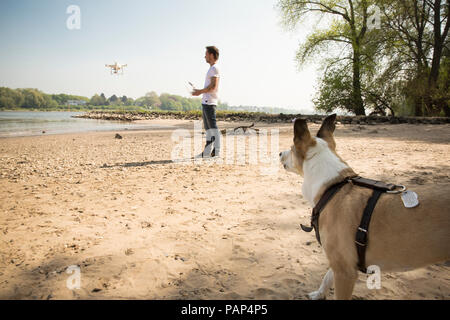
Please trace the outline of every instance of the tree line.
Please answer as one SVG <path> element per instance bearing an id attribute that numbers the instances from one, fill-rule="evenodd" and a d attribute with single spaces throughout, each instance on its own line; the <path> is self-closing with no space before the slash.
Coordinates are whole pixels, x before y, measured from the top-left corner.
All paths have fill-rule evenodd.
<path id="1" fill-rule="evenodd" d="M 97 94 L 90 99 L 89 104 L 93 106 L 135 106 L 142 107 L 149 110 L 161 110 L 180 111 L 201 110 L 201 99 L 197 98 L 188 98 L 176 95 L 165 93 L 158 95 L 156 92 L 152 91 L 135 100 L 132 98 L 126 96 L 118 97 L 115 94 L 108 98 L 107 99 L 103 93 L 99 95 Z"/>
<path id="2" fill-rule="evenodd" d="M 84 109 L 105 109 L 150 110 L 183 111 L 202 110 L 201 98 L 188 98 L 173 94 L 163 93 L 160 95 L 153 91 L 147 93 L 142 97 L 135 99 L 125 96 L 118 96 L 114 94 L 107 98 L 104 93 L 96 94 L 90 98 L 82 96 L 63 94 L 47 94 L 37 89 L 12 89 L 5 87 L 0 87 L 0 110 L 29 109 L 37 110 Z M 281 108 L 248 106 L 230 106 L 226 103 L 220 101 L 216 109 L 220 110 L 276 113 L 299 113 L 295 110 L 289 110 Z M 86 105 L 78 106 L 68 105 L 70 100 L 80 101 L 84 101 Z"/>
<path id="3" fill-rule="evenodd" d="M 320 61 L 321 69 L 318 90 L 313 101 L 316 109 L 327 112 L 338 109 L 352 112 L 358 116 L 368 113 L 426 116 L 450 116 L 450 96 L 449 91 L 450 79 L 449 0 L 279 0 L 278 7 L 284 24 L 288 29 L 307 25 L 306 21 L 317 26 L 308 35 L 306 41 L 299 47 L 296 57 L 300 67 L 313 59 Z"/>
<path id="4" fill-rule="evenodd" d="M 46 94 L 37 89 L 25 88 L 27 89 L 12 89 L 5 87 L 0 87 L 0 109 L 16 109 L 25 108 L 23 109 L 56 108 L 62 105 L 66 105 L 69 100 L 82 100 L 87 102 L 90 100 L 85 97 L 75 95 L 59 94 Z"/>
<path id="5" fill-rule="evenodd" d="M 99 107 L 104 107 L 108 106 L 114 108 L 127 107 L 134 106 L 149 110 L 165 110 L 178 111 L 201 110 L 201 99 L 197 98 L 186 98 L 181 96 L 164 93 L 159 95 L 155 92 L 149 92 L 146 95 L 135 100 L 132 97 L 111 95 L 108 99 L 103 93 L 96 94 L 90 98 L 82 96 L 63 94 L 47 94 L 37 89 L 28 88 L 24 89 L 13 89 L 5 87 L 0 87 L 0 109 L 55 109 L 68 106 L 70 100 L 84 101 L 86 106 Z M 226 104 L 222 104 L 221 107 L 227 106 Z"/>

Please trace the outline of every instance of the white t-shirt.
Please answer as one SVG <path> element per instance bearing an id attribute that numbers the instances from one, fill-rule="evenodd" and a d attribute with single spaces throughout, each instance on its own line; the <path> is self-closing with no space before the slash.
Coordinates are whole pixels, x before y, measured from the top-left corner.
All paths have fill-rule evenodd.
<path id="1" fill-rule="evenodd" d="M 204 93 L 202 99 L 202 104 L 209 105 L 216 105 L 217 107 L 218 101 L 218 87 L 217 90 L 208 92 L 209 93 Z M 211 78 L 216 77 L 216 78 L 220 78 L 219 71 L 216 65 L 212 65 L 208 71 L 206 76 L 204 88 L 208 87 L 211 83 Z"/>

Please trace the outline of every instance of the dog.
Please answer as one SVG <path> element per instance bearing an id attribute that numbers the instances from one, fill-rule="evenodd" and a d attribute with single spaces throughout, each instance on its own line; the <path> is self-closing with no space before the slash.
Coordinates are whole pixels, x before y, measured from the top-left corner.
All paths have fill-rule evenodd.
<path id="1" fill-rule="evenodd" d="M 420 204 L 413 208 L 406 208 L 403 203 L 400 194 L 382 194 L 377 203 L 373 212 L 368 233 L 368 244 L 366 248 L 366 266 L 378 266 L 382 272 L 405 271 L 450 260 L 450 185 L 438 185 L 417 187 L 413 190 L 419 195 Z M 361 220 L 364 209 L 373 190 L 350 183 L 346 183 L 325 206 L 319 217 L 319 231 L 321 242 L 330 266 L 318 290 L 309 294 L 311 300 L 325 299 L 327 293 L 334 283 L 334 298 L 340 300 L 351 299 L 358 272 L 358 256 L 355 241 L 355 235 Z M 296 119 L 294 123 L 294 137 L 291 149 L 280 153 L 280 161 L 286 170 L 303 177 L 302 192 L 305 199 L 314 207 L 329 187 L 350 177 L 358 176 L 353 170 L 336 152 L 336 144 L 334 137 L 336 114 L 325 118 L 316 136 L 312 136 L 304 119 Z"/>

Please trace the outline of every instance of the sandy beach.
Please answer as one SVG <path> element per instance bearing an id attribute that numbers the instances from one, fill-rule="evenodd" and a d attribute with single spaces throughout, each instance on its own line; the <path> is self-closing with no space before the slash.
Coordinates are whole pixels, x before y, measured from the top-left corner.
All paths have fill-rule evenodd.
<path id="1" fill-rule="evenodd" d="M 317 290 L 328 267 L 325 255 L 312 233 L 301 232 L 299 225 L 309 223 L 311 208 L 301 194 L 301 177 L 285 172 L 280 165 L 272 174 L 262 174 L 261 164 L 247 163 L 173 163 L 170 156 L 175 144 L 171 138 L 173 130 L 155 128 L 147 131 L 116 131 L 6 138 L 0 140 L 0 299 L 306 299 L 309 292 Z M 337 152 L 358 173 L 365 177 L 404 184 L 411 190 L 422 184 L 450 185 L 450 125 L 400 125 L 338 125 L 336 131 Z M 450 263 L 444 263 L 404 273 L 382 273 L 382 289 L 370 291 L 366 285 L 366 275 L 360 274 L 353 295 L 353 299 L 450 299 Z M 279 129 L 279 151 L 288 149 L 292 142 L 292 124 L 255 124 L 256 128 Z M 67 268 L 73 265 L 79 266 L 81 271 L 81 288 L 72 290 L 67 288 Z M 164 124 L 193 131 L 193 122 L 180 120 L 153 120 L 154 124 Z M 220 128 L 231 128 L 243 124 L 218 122 Z M 310 124 L 311 131 L 318 131 L 319 124 Z M 118 132 L 124 139 L 114 139 Z"/>

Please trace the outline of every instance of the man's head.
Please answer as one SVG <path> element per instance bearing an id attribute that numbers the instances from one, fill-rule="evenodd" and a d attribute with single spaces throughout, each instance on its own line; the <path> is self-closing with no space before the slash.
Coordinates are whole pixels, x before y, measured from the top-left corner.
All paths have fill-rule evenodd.
<path id="1" fill-rule="evenodd" d="M 206 47 L 205 59 L 207 63 L 211 63 L 209 64 L 216 62 L 219 58 L 219 49 L 214 46 L 210 46 Z"/>

